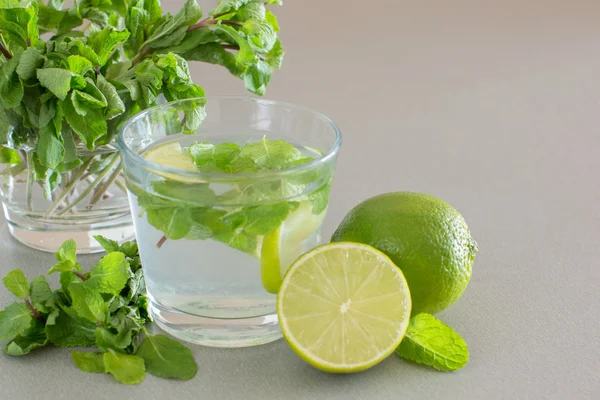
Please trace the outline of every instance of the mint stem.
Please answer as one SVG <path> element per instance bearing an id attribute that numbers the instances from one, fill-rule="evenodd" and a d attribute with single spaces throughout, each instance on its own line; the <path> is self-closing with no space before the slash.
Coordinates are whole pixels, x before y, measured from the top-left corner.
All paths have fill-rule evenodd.
<path id="1" fill-rule="evenodd" d="M 166 242 L 167 238 L 166 236 L 163 236 L 156 245 L 156 247 L 160 249 L 165 242 Z"/>
<path id="2" fill-rule="evenodd" d="M 34 176 L 35 172 L 32 151 L 26 153 L 27 172 L 28 174 L 26 186 L 26 203 L 28 211 L 33 211 L 33 188 Z"/>
<path id="3" fill-rule="evenodd" d="M 188 28 L 188 31 L 192 31 L 213 25 L 215 25 L 220 24 L 218 23 L 229 25 L 240 26 L 244 25 L 240 22 L 231 20 L 220 20 L 209 18 L 203 20 L 198 22 L 197 24 L 193 25 Z"/>
<path id="4" fill-rule="evenodd" d="M 6 49 L 2 43 L 1 41 L 0 44 L 0 51 L 6 58 L 7 59 L 11 59 L 12 57 L 12 56 L 8 50 Z"/>
<path id="5" fill-rule="evenodd" d="M 90 157 L 90 159 L 88 160 L 73 174 L 69 183 L 64 189 L 60 195 L 53 203 L 48 210 L 45 216 L 47 218 L 53 213 L 68 195 L 69 195 L 76 185 L 82 181 L 82 177 L 94 160 L 94 157 Z"/>
<path id="6" fill-rule="evenodd" d="M 82 280 L 84 281 L 88 279 L 85 275 L 81 273 L 74 269 L 72 272 L 78 277 Z"/>
<path id="7" fill-rule="evenodd" d="M 28 296 L 26 299 L 25 297 L 25 302 L 27 306 L 31 312 L 33 316 L 33 317 L 42 322 L 45 323 L 46 321 L 33 306 L 30 301 Z"/>

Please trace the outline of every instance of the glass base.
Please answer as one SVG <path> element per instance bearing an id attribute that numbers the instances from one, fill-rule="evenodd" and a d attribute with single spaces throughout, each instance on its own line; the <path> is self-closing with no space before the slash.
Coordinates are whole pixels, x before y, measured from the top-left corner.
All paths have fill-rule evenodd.
<path id="1" fill-rule="evenodd" d="M 77 223 L 69 224 L 62 221 L 55 223 L 37 218 L 32 218 L 12 210 L 3 204 L 9 231 L 14 238 L 28 247 L 47 252 L 56 252 L 65 241 L 71 239 L 75 240 L 77 248 L 77 254 L 89 254 L 105 251 L 94 238 L 95 234 L 121 242 L 135 239 L 135 233 L 130 213 L 126 213 L 118 215 L 112 215 L 107 218 L 98 217 L 93 223 Z"/>
<path id="2" fill-rule="evenodd" d="M 271 314 L 249 318 L 228 319 L 208 318 L 181 312 L 149 299 L 149 310 L 153 320 L 159 327 L 171 335 L 181 340 L 196 344 L 212 347 L 230 348 L 255 346 L 272 342 L 282 337 L 278 322 L 277 314 Z"/>

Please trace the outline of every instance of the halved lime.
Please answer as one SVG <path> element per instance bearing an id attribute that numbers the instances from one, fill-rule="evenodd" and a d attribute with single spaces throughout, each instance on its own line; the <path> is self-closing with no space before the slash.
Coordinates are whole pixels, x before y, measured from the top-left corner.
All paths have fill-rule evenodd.
<path id="1" fill-rule="evenodd" d="M 174 168 L 186 171 L 197 171 L 196 166 L 187 150 L 182 149 L 181 145 L 177 142 L 169 142 L 150 149 L 143 154 L 144 158 L 149 161 L 168 167 Z M 169 179 L 187 182 L 200 182 L 200 179 L 190 177 L 161 171 L 154 171 L 159 175 Z"/>
<path id="2" fill-rule="evenodd" d="M 324 371 L 349 373 L 364 370 L 377 364 L 391 354 L 398 346 L 403 338 L 408 325 L 411 311 L 411 299 L 409 289 L 401 270 L 384 254 L 370 246 L 347 242 L 341 242 L 317 247 L 301 256 L 289 269 L 282 282 L 277 299 L 277 310 L 283 335 L 293 350 L 309 364 Z"/>

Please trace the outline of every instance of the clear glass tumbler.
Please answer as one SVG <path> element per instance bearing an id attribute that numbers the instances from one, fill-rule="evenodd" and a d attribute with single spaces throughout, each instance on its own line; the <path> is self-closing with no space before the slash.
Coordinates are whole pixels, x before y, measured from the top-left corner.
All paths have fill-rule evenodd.
<path id="1" fill-rule="evenodd" d="M 341 143 L 340 132 L 333 122 L 321 114 L 294 105 L 243 97 L 216 97 L 180 101 L 161 105 L 138 114 L 124 125 L 118 137 L 137 239 L 145 275 L 152 317 L 161 328 L 180 339 L 199 344 L 221 347 L 242 347 L 270 342 L 281 337 L 276 312 L 276 294 L 283 275 L 298 256 L 320 244 L 322 224 L 326 213 L 330 188 Z"/>

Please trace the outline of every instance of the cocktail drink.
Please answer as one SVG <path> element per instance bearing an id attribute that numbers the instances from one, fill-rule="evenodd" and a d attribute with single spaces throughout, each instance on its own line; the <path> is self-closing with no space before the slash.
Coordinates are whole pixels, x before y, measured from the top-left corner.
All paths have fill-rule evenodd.
<path id="1" fill-rule="evenodd" d="M 269 342 L 281 336 L 275 311 L 276 294 L 285 271 L 298 256 L 320 244 L 323 221 L 327 210 L 332 179 L 341 140 L 339 132 L 332 122 L 320 114 L 287 104 L 244 98 L 225 98 L 187 100 L 160 106 L 137 115 L 123 127 L 119 137 L 134 223 L 145 275 L 152 317 L 159 326 L 180 339 L 207 345 L 229 347 L 245 346 Z"/>

